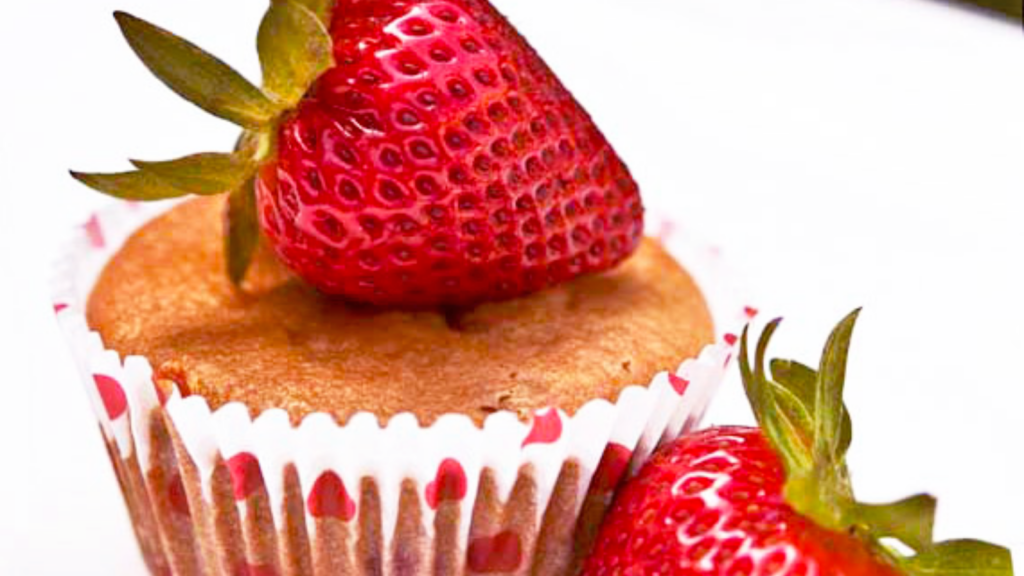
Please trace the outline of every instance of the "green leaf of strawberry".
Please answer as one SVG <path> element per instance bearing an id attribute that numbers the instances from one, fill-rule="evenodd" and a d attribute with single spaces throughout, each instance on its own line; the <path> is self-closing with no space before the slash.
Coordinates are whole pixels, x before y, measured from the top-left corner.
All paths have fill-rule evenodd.
<path id="1" fill-rule="evenodd" d="M 132 164 L 141 171 L 152 175 L 176 189 L 199 195 L 213 195 L 235 190 L 251 178 L 255 170 L 255 164 L 249 159 L 237 154 L 213 153 L 204 153 L 169 161 L 151 162 L 132 160 Z"/>
<path id="2" fill-rule="evenodd" d="M 811 408 L 798 394 L 782 385 L 772 386 L 764 373 L 764 364 L 768 343 L 782 320 L 774 320 L 766 326 L 755 352 L 755 362 L 752 369 L 746 347 L 749 328 L 745 329 L 741 341 L 741 350 L 739 365 L 745 390 L 759 424 L 778 445 L 780 458 L 786 463 L 787 470 L 803 470 L 813 467 L 813 414 Z"/>
<path id="3" fill-rule="evenodd" d="M 272 3 L 261 24 L 258 35 L 258 49 L 264 77 L 263 82 L 264 90 L 290 106 L 296 104 L 305 94 L 307 87 L 334 64 L 332 51 L 333 47 L 332 39 L 317 15 L 304 6 L 289 0 L 279 0 Z"/>
<path id="4" fill-rule="evenodd" d="M 336 0 L 272 0 L 273 3 L 291 2 L 301 6 L 316 16 L 322 22 L 326 25 L 330 20 L 331 12 Z"/>
<path id="5" fill-rule="evenodd" d="M 105 174 L 76 172 L 71 170 L 72 177 L 89 187 L 114 197 L 126 200 L 145 201 L 159 200 L 180 197 L 190 192 L 174 187 L 154 175 L 146 172 L 138 171 Z"/>
<path id="6" fill-rule="evenodd" d="M 1011 554 L 1007 549 L 974 540 L 954 540 L 938 544 L 906 561 L 905 570 L 912 576 L 1004 576 L 1013 574 Z"/>
<path id="7" fill-rule="evenodd" d="M 803 407 L 814 406 L 817 382 L 817 372 L 809 367 L 793 360 L 773 359 L 770 363 L 770 369 L 772 376 L 770 383 L 773 387 L 779 387 L 783 388 L 796 397 L 796 401 Z M 844 405 L 842 412 L 843 421 L 839 441 L 839 453 L 845 453 L 848 449 L 852 440 L 852 421 Z M 779 407 L 785 409 L 791 403 L 787 403 Z M 807 426 L 807 430 L 811 430 L 812 426 Z"/>
<path id="8" fill-rule="evenodd" d="M 259 240 L 259 231 L 256 213 L 255 186 L 255 178 L 250 178 L 231 192 L 224 217 L 226 259 L 228 276 L 235 285 L 240 285 L 250 266 L 254 252 Z"/>
<path id="9" fill-rule="evenodd" d="M 845 451 L 841 450 L 843 414 L 847 413 L 842 401 L 848 352 L 853 330 L 860 313 L 859 308 L 843 319 L 830 336 L 826 344 L 816 382 L 814 412 L 815 418 L 814 451 L 816 461 L 831 462 L 841 461 L 845 456 Z"/>
<path id="10" fill-rule="evenodd" d="M 214 115 L 247 128 L 258 128 L 266 125 L 274 119 L 279 112 L 275 105 L 257 88 L 225 63 L 191 43 L 145 21 L 123 12 L 116 12 L 115 17 L 130 46 L 147 67 L 166 85 L 185 99 Z"/>
<path id="11" fill-rule="evenodd" d="M 878 505 L 874 504 L 855 503 L 849 515 L 856 527 L 868 527 L 875 537 L 893 537 L 915 550 L 928 549 L 932 544 L 934 521 L 937 502 L 931 495 L 921 494 L 904 499 L 894 503 Z"/>

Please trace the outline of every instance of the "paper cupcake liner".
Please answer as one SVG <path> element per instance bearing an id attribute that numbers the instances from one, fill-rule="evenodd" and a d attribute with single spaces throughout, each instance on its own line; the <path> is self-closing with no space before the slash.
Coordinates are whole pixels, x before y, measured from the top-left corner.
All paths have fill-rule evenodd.
<path id="1" fill-rule="evenodd" d="M 616 486 L 660 445 L 697 425 L 734 354 L 735 332 L 720 332 L 720 339 L 671 373 L 660 373 L 650 382 L 625 388 L 615 402 L 592 400 L 570 415 L 555 407 L 538 410 L 526 423 L 510 412 L 494 413 L 479 427 L 468 417 L 451 413 L 424 427 L 410 414 L 399 415 L 382 425 L 373 414 L 359 413 L 342 426 L 327 414 L 312 414 L 295 427 L 284 410 L 269 410 L 252 419 L 246 406 L 233 402 L 213 412 L 201 396 L 182 397 L 177 390 L 157 390 L 148 360 L 138 357 L 119 358 L 85 322 L 85 303 L 99 272 L 132 232 L 170 204 L 124 204 L 96 214 L 73 236 L 58 263 L 54 285 L 55 309 L 94 408 L 147 563 L 153 574 L 297 575 L 314 574 L 569 574 L 588 548 Z M 750 307 L 715 308 L 730 296 L 717 251 L 689 240 L 664 223 L 660 236 L 703 288 L 718 326 L 738 326 L 755 312 Z"/>

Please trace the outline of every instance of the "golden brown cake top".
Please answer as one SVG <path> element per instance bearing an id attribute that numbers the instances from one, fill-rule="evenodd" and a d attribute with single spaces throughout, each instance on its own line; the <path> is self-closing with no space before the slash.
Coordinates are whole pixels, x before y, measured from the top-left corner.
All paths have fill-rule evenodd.
<path id="1" fill-rule="evenodd" d="M 657 372 L 674 369 L 714 340 L 711 319 L 699 290 L 686 272 L 654 240 L 645 240 L 634 256 L 612 272 L 577 279 L 528 297 L 456 311 L 406 311 L 373 309 L 324 297 L 288 274 L 267 251 L 258 253 L 242 294 L 233 288 L 224 271 L 221 219 L 223 198 L 206 198 L 183 203 L 135 233 L 103 271 L 88 302 L 88 321 L 109 347 L 124 355 L 143 355 L 151 361 L 159 376 L 185 385 L 185 392 L 204 396 L 214 409 L 233 400 L 246 404 L 254 414 L 274 407 L 287 410 L 295 422 L 314 411 L 332 413 L 341 423 L 360 410 L 374 413 L 383 421 L 401 412 L 412 412 L 426 425 L 445 413 L 464 413 L 479 423 L 491 413 L 505 408 L 524 416 L 534 409 L 555 405 L 571 413 L 593 398 L 615 399 L 622 387 L 649 382 Z"/>

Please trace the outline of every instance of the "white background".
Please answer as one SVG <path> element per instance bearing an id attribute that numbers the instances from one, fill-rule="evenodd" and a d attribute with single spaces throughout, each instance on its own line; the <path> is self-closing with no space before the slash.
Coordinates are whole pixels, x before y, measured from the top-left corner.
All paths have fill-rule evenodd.
<path id="1" fill-rule="evenodd" d="M 851 461 L 860 497 L 884 501 L 927 489 L 940 497 L 939 536 L 978 536 L 1007 544 L 1024 543 L 1020 491 L 1024 474 L 1020 412 L 1024 391 L 1020 365 L 1024 311 L 1022 196 L 1024 189 L 1024 46 L 1020 26 L 926 0 L 505 0 L 498 2 L 594 115 L 636 174 L 652 216 L 671 214 L 687 223 L 692 233 L 718 243 L 766 312 L 788 317 L 773 352 L 814 362 L 830 326 L 854 306 L 867 306 L 855 339 L 847 393 L 856 428 Z M 98 433 L 52 320 L 44 280 L 60 235 L 107 201 L 71 182 L 65 169 L 121 169 L 127 156 L 153 160 L 230 147 L 236 131 L 188 106 L 147 75 L 120 38 L 110 14 L 116 7 L 134 12 L 187 36 L 258 79 L 253 38 L 264 4 L 246 0 L 54 0 L 6 3 L 0 18 L 0 281 L 0 575 L 137 575 L 142 569 Z M 745 421 L 749 418 L 733 380 L 710 415 L 713 422 Z"/>

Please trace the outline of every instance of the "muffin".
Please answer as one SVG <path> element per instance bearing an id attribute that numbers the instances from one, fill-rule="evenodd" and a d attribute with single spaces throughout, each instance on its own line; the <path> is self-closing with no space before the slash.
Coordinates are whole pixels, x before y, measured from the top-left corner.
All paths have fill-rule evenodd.
<path id="1" fill-rule="evenodd" d="M 657 240 L 644 237 L 644 212 L 637 183 L 588 115 L 511 25 L 484 0 L 358 0 L 337 11 L 328 0 L 272 2 L 258 39 L 265 84 L 258 89 L 220 62 L 167 32 L 125 13 L 115 15 L 132 48 L 158 77 L 191 102 L 244 128 L 234 152 L 201 154 L 167 162 L 136 162 L 132 173 L 72 175 L 92 187 L 129 201 L 204 196 L 166 205 L 123 203 L 93 218 L 66 252 L 58 276 L 56 308 L 83 370 L 147 562 L 154 574 L 560 574 L 570 572 L 585 552 L 617 482 L 647 458 L 656 445 L 695 425 L 730 358 L 730 337 L 717 343 L 708 304 L 693 278 Z"/>
<path id="2" fill-rule="evenodd" d="M 204 197 L 170 207 L 119 205 L 93 219 L 69 250 L 59 275 L 58 315 L 80 360 L 147 562 L 154 573 L 197 574 L 217 571 L 286 574 L 335 573 L 563 573 L 582 555 L 618 480 L 662 442 L 693 426 L 723 373 L 729 344 L 715 344 L 710 314 L 698 286 L 657 240 L 648 238 L 625 264 L 602 275 L 585 276 L 524 298 L 456 310 L 395 310 L 340 302 L 310 289 L 262 249 L 241 291 L 224 278 L 222 242 L 216 225 L 224 200 Z"/>

